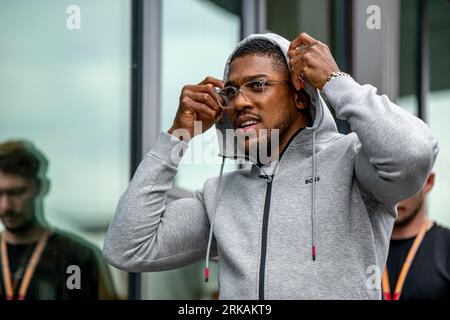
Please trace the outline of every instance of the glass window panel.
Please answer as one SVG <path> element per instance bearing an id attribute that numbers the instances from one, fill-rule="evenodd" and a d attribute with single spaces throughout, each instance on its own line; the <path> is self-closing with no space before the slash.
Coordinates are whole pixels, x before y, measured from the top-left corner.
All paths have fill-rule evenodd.
<path id="1" fill-rule="evenodd" d="M 330 9 L 330 5 L 329 0 L 318 0 L 314 1 L 302 0 L 287 0 L 283 1 L 271 0 L 267 0 L 267 29 L 279 34 L 288 39 L 292 40 L 298 36 L 301 32 L 305 32 L 325 43 L 330 43 L 330 21 L 329 17 Z"/>
<path id="2" fill-rule="evenodd" d="M 171 126 L 178 107 L 181 90 L 184 85 L 200 83 L 206 76 L 212 76 L 219 79 L 223 79 L 223 69 L 228 56 L 240 39 L 239 1 L 173 0 L 163 0 L 162 94 L 161 129 L 167 131 Z M 151 299 L 185 299 L 214 298 L 218 291 L 217 274 L 217 263 L 210 264 L 210 281 L 205 285 L 203 273 L 204 260 L 187 267 L 171 271 L 146 274 L 144 280 L 145 291 L 144 298 Z M 191 191 L 202 187 L 206 179 L 218 176 L 221 158 L 217 156 L 219 151 L 215 128 L 213 127 L 205 133 L 191 140 L 190 146 L 181 163 L 175 179 L 175 186 Z M 236 164 L 230 159 L 224 170 L 228 171 L 236 169 Z M 200 157 L 200 161 L 193 163 L 196 157 Z"/>
<path id="3" fill-rule="evenodd" d="M 427 28 L 429 44 L 430 91 L 427 96 L 427 108 L 425 117 L 434 135 L 438 141 L 440 150 L 433 170 L 436 175 L 435 184 L 428 198 L 428 207 L 427 211 L 430 217 L 439 223 L 450 226 L 450 216 L 448 212 L 446 199 L 450 188 L 450 137 L 448 133 L 447 126 L 450 119 L 450 82 L 448 78 L 450 71 L 450 61 L 447 56 L 450 49 L 450 6 L 442 1 L 427 1 Z M 417 23 L 417 2 L 401 0 L 401 34 L 400 57 L 400 96 L 397 101 L 398 104 L 416 116 L 418 112 L 417 98 L 415 94 L 417 77 L 416 62 L 416 56 L 417 36 L 415 32 Z"/>
<path id="4" fill-rule="evenodd" d="M 34 143 L 49 159 L 48 177 L 51 182 L 51 189 L 44 201 L 44 215 L 50 225 L 81 237 L 96 246 L 98 251 L 102 247 L 103 239 L 121 193 L 125 190 L 129 179 L 129 134 L 131 35 L 131 0 L 76 0 L 80 15 L 75 17 L 77 11 L 66 12 L 73 1 L 57 0 L 1 0 L 0 5 L 0 84 L 2 91 L 0 98 L 0 141 L 15 139 L 25 139 Z M 126 298 L 126 284 L 127 274 L 113 270 L 116 290 L 120 297 Z M 76 26 L 76 17 L 80 17 L 80 29 L 69 29 L 66 24 Z"/>
<path id="5" fill-rule="evenodd" d="M 177 110 L 182 87 L 187 84 L 197 84 L 209 75 L 219 79 L 223 79 L 223 69 L 228 56 L 239 40 L 240 34 L 240 21 L 239 16 L 210 1 L 194 0 L 172 0 L 163 2 L 163 83 L 161 128 L 166 131 L 170 128 Z M 201 188 L 207 179 L 218 175 L 221 159 L 218 155 L 218 146 L 215 128 L 213 127 L 203 134 L 192 139 L 190 146 L 181 163 L 174 183 L 179 187 L 191 190 Z M 237 166 L 229 160 L 224 171 L 234 170 Z"/>
<path id="6" fill-rule="evenodd" d="M 400 57 L 399 61 L 400 65 L 399 76 L 399 97 L 396 102 L 402 107 L 417 116 L 418 112 L 417 100 L 415 96 L 416 62 L 416 50 L 417 38 L 415 30 L 417 29 L 417 10 L 416 1 L 401 0 L 400 35 Z"/>
<path id="7" fill-rule="evenodd" d="M 435 164 L 434 171 L 436 174 L 435 185 L 430 194 L 430 198 L 428 208 L 428 212 L 431 218 L 450 227 L 450 214 L 448 208 L 448 196 L 450 189 L 450 137 L 448 129 L 448 124 L 450 121 L 450 62 L 449 58 L 450 46 L 450 5 L 444 1 L 427 1 L 427 9 L 429 45 L 430 77 L 430 90 L 428 98 L 428 108 L 426 116 L 429 124 L 433 132 L 439 143 L 440 150 Z"/>

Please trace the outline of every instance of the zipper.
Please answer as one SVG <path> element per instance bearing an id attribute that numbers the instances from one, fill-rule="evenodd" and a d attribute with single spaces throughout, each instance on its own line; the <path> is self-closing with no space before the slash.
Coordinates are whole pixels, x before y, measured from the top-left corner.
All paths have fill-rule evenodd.
<path id="1" fill-rule="evenodd" d="M 260 267 L 259 274 L 259 285 L 258 292 L 259 300 L 264 300 L 264 296 L 265 274 L 265 269 L 267 250 L 267 238 L 270 207 L 271 200 L 272 186 L 274 175 L 270 175 L 263 177 L 267 179 L 267 184 L 264 207 L 262 232 L 261 245 Z M 290 144 L 299 133 L 303 131 L 307 127 L 302 127 L 291 137 L 282 153 L 280 155 L 279 161 L 280 161 Z"/>
<path id="2" fill-rule="evenodd" d="M 267 183 L 265 199 L 263 218 L 261 245 L 260 269 L 259 274 L 259 300 L 264 300 L 265 271 L 266 258 L 267 248 L 267 241 L 268 223 L 270 208 L 271 197 L 273 176 L 269 176 L 265 179 L 267 179 Z"/>

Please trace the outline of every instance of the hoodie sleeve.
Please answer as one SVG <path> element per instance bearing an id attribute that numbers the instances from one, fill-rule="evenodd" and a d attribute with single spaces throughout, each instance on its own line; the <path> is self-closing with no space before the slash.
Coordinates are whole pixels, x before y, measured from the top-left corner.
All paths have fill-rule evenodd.
<path id="1" fill-rule="evenodd" d="M 107 261 L 112 265 L 120 269 L 131 272 L 143 272 L 169 270 L 187 265 L 196 262 L 205 256 L 209 229 L 209 221 L 204 203 L 202 191 L 197 191 L 195 197 L 176 200 L 166 205 L 167 195 L 172 186 L 173 182 L 181 156 L 176 159 L 176 155 L 182 155 L 187 148 L 188 144 L 169 134 L 162 132 L 154 148 L 145 156 L 135 173 L 127 189 L 120 199 L 114 216 L 105 238 L 103 253 Z"/>
<path id="2" fill-rule="evenodd" d="M 376 93 L 377 89 L 370 85 L 360 85 L 350 77 L 337 77 L 328 83 L 323 89 L 323 94 L 334 109 L 338 118 L 349 122 L 352 131 L 356 133 L 359 139 L 356 146 L 355 172 L 358 183 L 367 191 L 368 191 L 380 202 L 390 206 L 417 193 L 423 186 L 432 168 L 438 152 L 438 145 L 429 128 L 423 121 L 393 103 L 384 95 L 380 96 Z"/>

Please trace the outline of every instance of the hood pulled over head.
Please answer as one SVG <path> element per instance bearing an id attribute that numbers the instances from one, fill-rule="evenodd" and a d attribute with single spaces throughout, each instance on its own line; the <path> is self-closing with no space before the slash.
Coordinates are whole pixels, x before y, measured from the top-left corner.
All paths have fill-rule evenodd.
<path id="1" fill-rule="evenodd" d="M 322 108 L 325 104 L 321 98 L 318 90 L 311 85 L 309 81 L 305 78 L 304 90 L 308 95 L 310 99 L 310 111 L 313 122 L 312 128 L 316 128 L 316 134 L 320 135 L 321 131 L 332 131 L 337 132 L 336 126 L 331 114 L 327 108 Z M 235 135 L 229 135 L 227 138 L 227 130 L 235 130 L 231 120 L 225 112 L 222 118 L 215 124 L 218 136 L 220 156 L 232 159 L 243 159 L 246 157 L 241 153 L 239 152 Z M 289 68 L 288 50 L 290 45 L 290 41 L 276 34 L 270 33 L 266 34 L 254 34 L 249 36 L 240 42 L 233 51 L 228 58 L 224 70 L 223 79 L 226 83 L 228 76 L 231 60 L 237 50 L 248 42 L 255 40 L 266 40 L 279 47 L 286 60 L 287 67 Z"/>

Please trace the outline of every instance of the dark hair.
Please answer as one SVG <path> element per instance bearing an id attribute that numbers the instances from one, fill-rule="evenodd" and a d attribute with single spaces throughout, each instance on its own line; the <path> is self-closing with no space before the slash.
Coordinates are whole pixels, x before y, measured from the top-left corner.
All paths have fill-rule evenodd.
<path id="1" fill-rule="evenodd" d="M 48 166 L 48 162 L 45 156 L 30 142 L 16 140 L 18 141 L 8 141 L 0 144 L 0 171 L 1 171 L 7 174 L 18 175 L 25 178 L 40 181 L 45 178 L 46 173 Z"/>
<path id="2" fill-rule="evenodd" d="M 230 59 L 230 63 L 234 61 L 237 58 L 245 56 L 254 54 L 255 55 L 268 56 L 272 58 L 274 66 L 282 69 L 288 72 L 289 70 L 284 54 L 278 46 L 267 40 L 263 39 L 254 39 L 246 42 L 235 51 Z"/>

